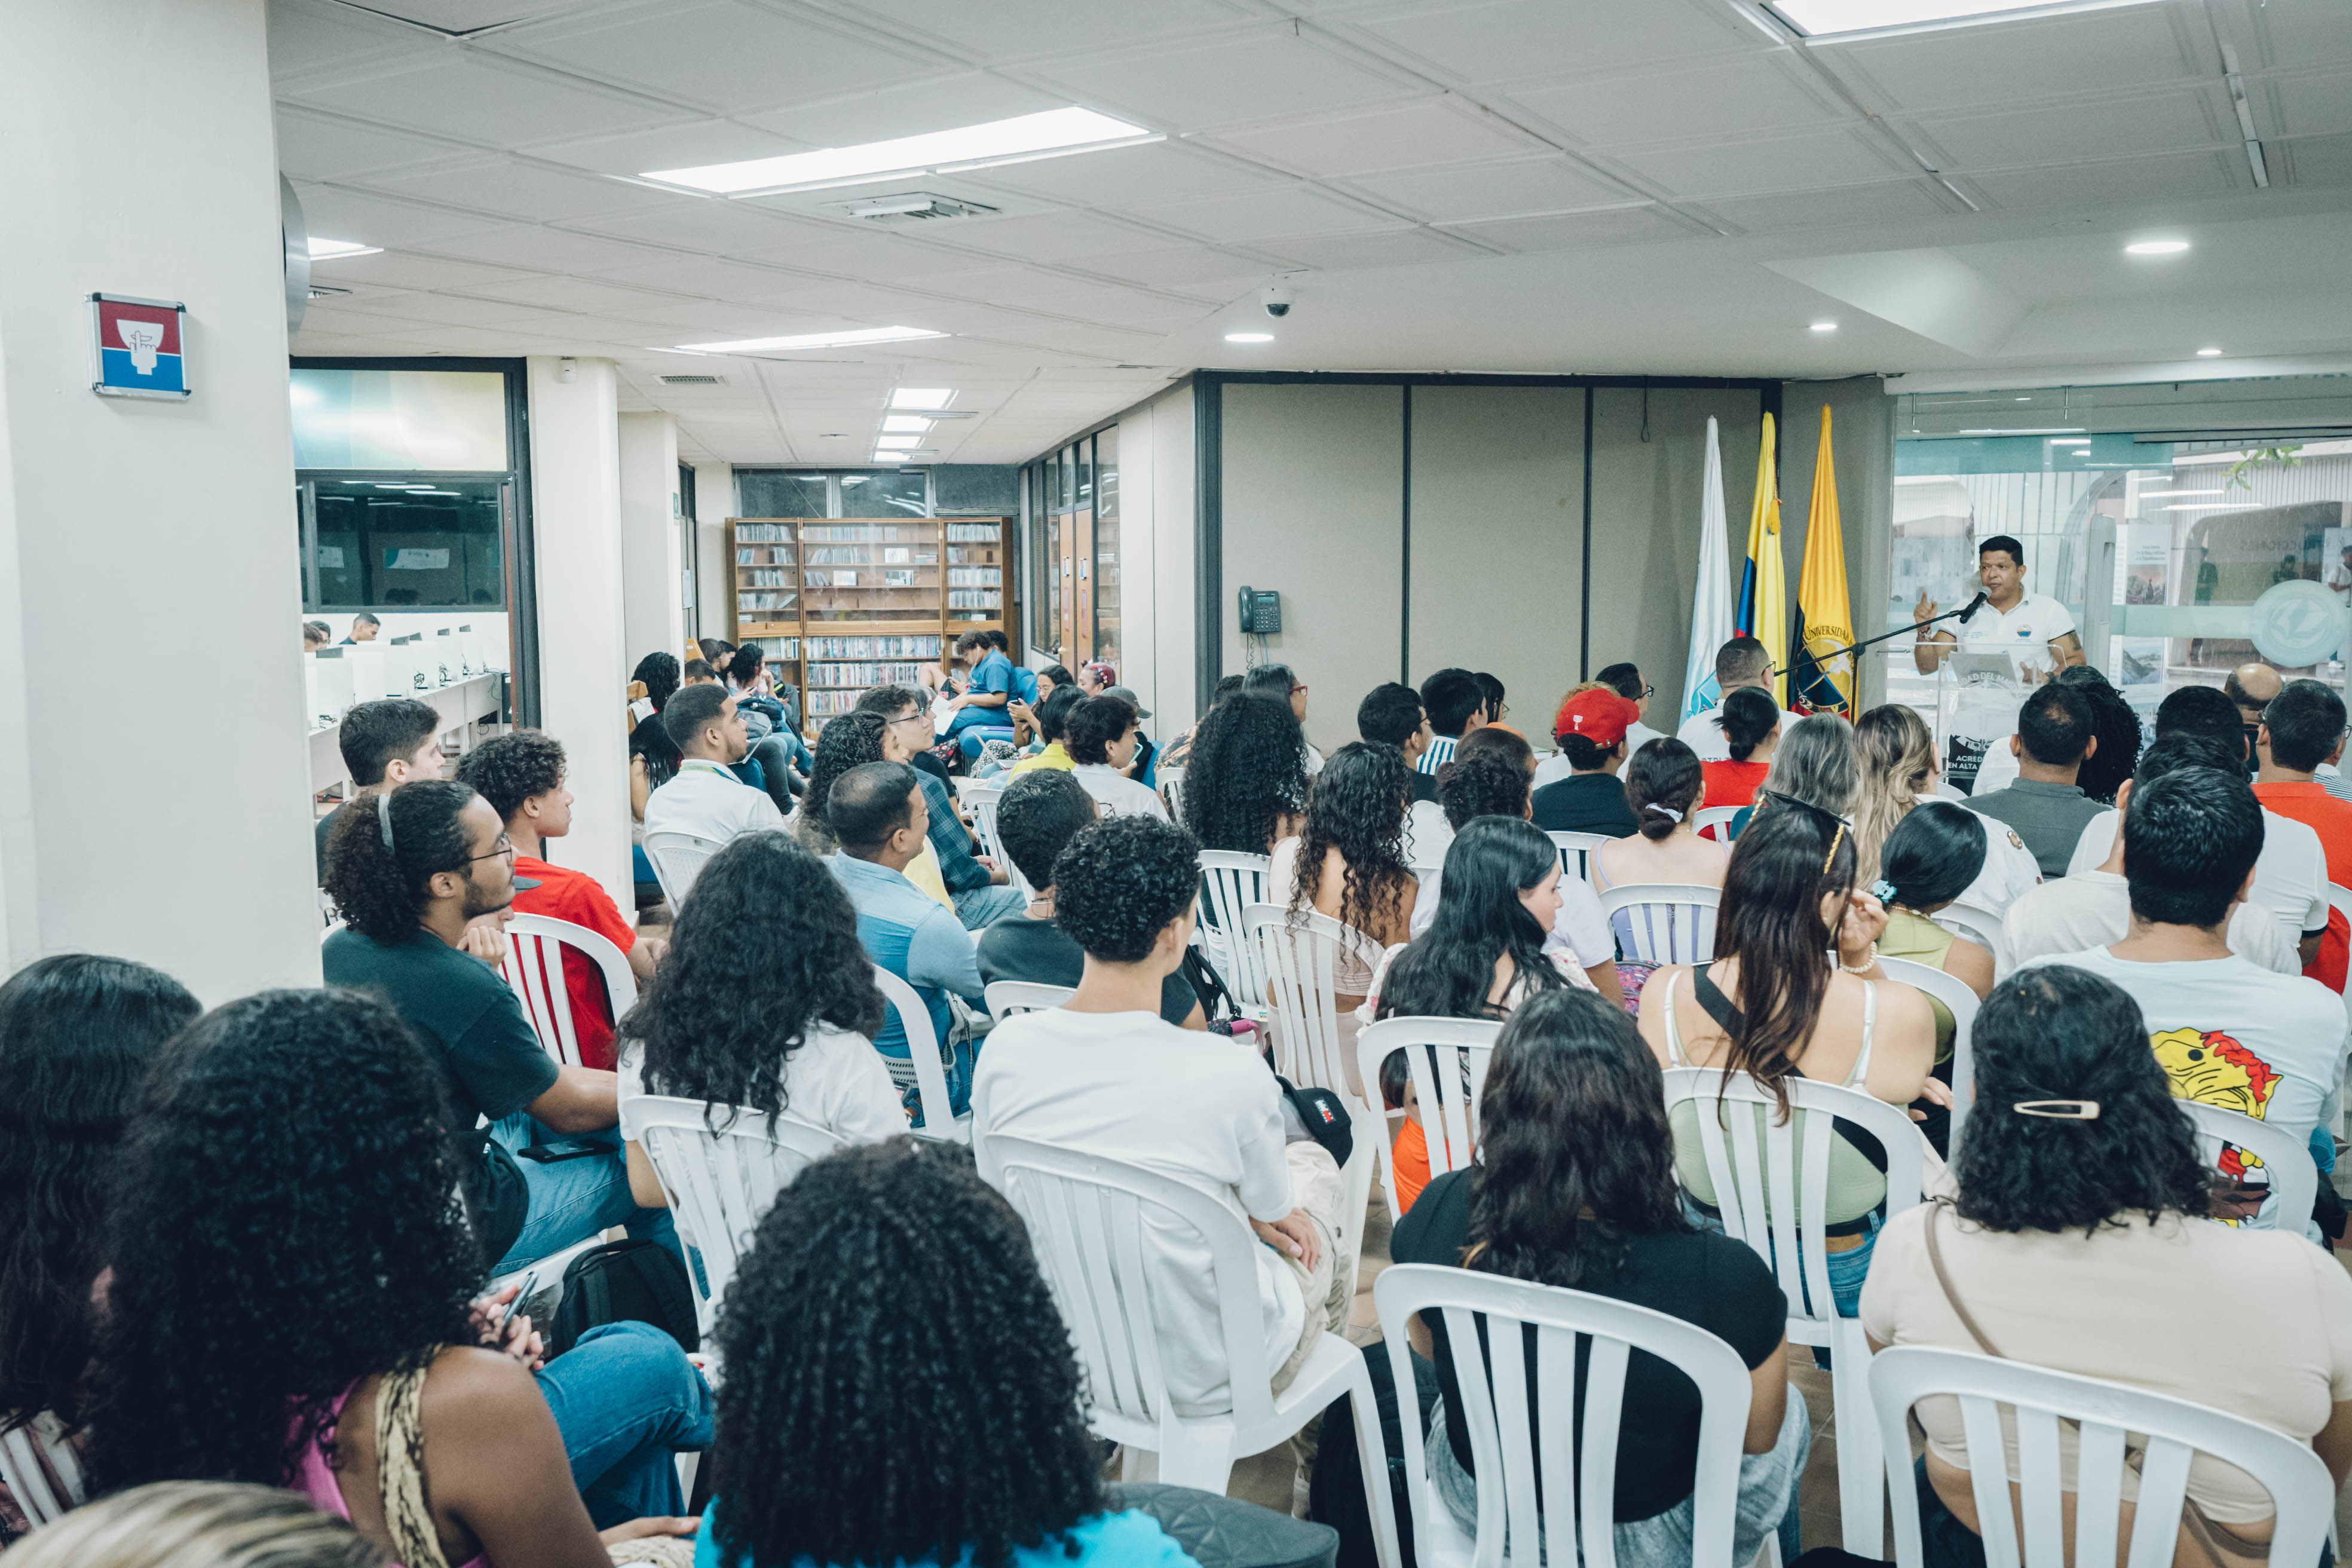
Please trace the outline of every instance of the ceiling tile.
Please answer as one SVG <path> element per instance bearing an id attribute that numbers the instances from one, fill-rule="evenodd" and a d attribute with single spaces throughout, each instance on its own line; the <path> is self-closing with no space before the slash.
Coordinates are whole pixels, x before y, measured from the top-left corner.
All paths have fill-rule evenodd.
<path id="1" fill-rule="evenodd" d="M 355 7 L 330 4 L 325 0 L 276 0 L 267 7 L 268 51 L 273 79 L 284 80 L 315 69 L 347 71 L 355 64 L 404 56 L 424 57 L 440 47 L 417 32 Z"/>
<path id="2" fill-rule="evenodd" d="M 469 285 L 465 291 L 474 296 L 515 300 L 539 310 L 581 312 L 649 307 L 663 302 L 664 297 L 647 289 L 629 289 L 571 277 L 542 277 Z"/>
<path id="3" fill-rule="evenodd" d="M 1082 93 L 1087 106 L 1136 115 L 1157 126 L 1189 131 L 1392 100 L 1412 95 L 1412 84 L 1337 57 L 1286 26 L 1260 27 L 1211 43 L 1152 53 L 1077 62 L 1052 68 L 1050 78 Z"/>
<path id="4" fill-rule="evenodd" d="M 2121 6 L 2077 16 L 1948 29 L 1864 43 L 1821 46 L 1825 58 L 1874 82 L 1900 111 L 1911 112 L 2183 81 L 2200 73 L 2199 63 L 2184 58 L 2173 5 Z"/>
<path id="5" fill-rule="evenodd" d="M 1341 176 L 1499 156 L 1540 149 L 1544 145 L 1495 116 L 1482 114 L 1448 96 L 1374 112 L 1223 132 L 1212 141 L 1314 177 Z"/>
<path id="6" fill-rule="evenodd" d="M 1333 270 L 1408 265 L 1462 259 L 1487 254 L 1475 246 L 1442 230 L 1416 227 L 1339 235 L 1269 238 L 1265 247 L 1307 268 Z"/>
<path id="7" fill-rule="evenodd" d="M 1969 182 L 2004 207 L 2043 208 L 2083 208 L 2154 200 L 2168 202 L 2224 194 L 2250 182 L 2242 153 L 2234 150 L 2221 153 L 2186 153 L 1970 175 Z"/>
<path id="8" fill-rule="evenodd" d="M 2287 141 L 2275 144 L 2285 153 L 2286 170 L 2294 184 L 2318 185 L 2352 183 L 2352 134 Z"/>
<path id="9" fill-rule="evenodd" d="M 502 263 L 544 272 L 583 272 L 653 264 L 663 258 L 663 250 L 546 226 L 520 225 L 449 238 L 422 247 L 438 254 Z"/>
<path id="10" fill-rule="evenodd" d="M 2306 65 L 2327 61 L 2352 60 L 2352 29 L 2345 26 L 2346 16 L 2340 0 L 2213 0 L 2212 9 L 2227 33 L 2240 38 L 2241 64 L 2247 68 Z"/>
<path id="11" fill-rule="evenodd" d="M 572 226 L 618 237 L 636 238 L 674 247 L 688 247 L 721 254 L 754 253 L 791 237 L 796 226 L 772 210 L 740 202 L 673 195 L 656 197 L 655 204 L 631 211 L 582 218 Z M 608 182 L 621 188 L 642 189 Z"/>
<path id="12" fill-rule="evenodd" d="M 380 316 L 399 318 L 406 321 L 458 325 L 492 325 L 514 321 L 530 313 L 530 307 L 506 300 L 482 300 L 434 292 L 410 291 L 389 294 L 368 300 L 364 309 Z"/>
<path id="13" fill-rule="evenodd" d="M 415 289 L 469 289 L 483 285 L 509 285 L 534 280 L 529 269 L 489 266 L 393 251 L 376 255 L 313 262 L 314 280 L 337 286 L 351 283 Z"/>
<path id="14" fill-rule="evenodd" d="M 1636 5 L 1619 0 L 1502 0 L 1498 4 L 1425 5 L 1406 13 L 1361 21 L 1364 30 L 1412 52 L 1459 80 L 1475 84 L 1522 78 L 1571 60 L 1579 70 L 1653 66 L 1670 60 L 1751 52 L 1769 47 L 1769 41 L 1726 9 L 1711 10 L 1690 0 L 1643 0 Z"/>
<path id="15" fill-rule="evenodd" d="M 1562 158 L 1554 156 L 1473 164 L 1454 164 L 1408 172 L 1364 175 L 1349 183 L 1376 198 L 1433 221 L 1448 222 L 1546 213 L 1627 203 L 1632 193 L 1604 183 Z"/>
<path id="16" fill-rule="evenodd" d="M 721 300 L 750 300 L 795 283 L 817 280 L 778 268 L 755 266 L 699 256 L 676 255 L 622 268 L 599 270 L 596 275 L 601 280 L 625 286 L 659 289 L 675 294 L 709 297 Z"/>
<path id="17" fill-rule="evenodd" d="M 2283 77 L 2269 84 L 2289 135 L 2311 135 L 2352 131 L 2352 77 L 2339 74 Z"/>
<path id="18" fill-rule="evenodd" d="M 1164 142 L 1029 162 L 975 172 L 961 177 L 959 184 L 982 193 L 979 199 L 991 200 L 990 192 L 1011 192 L 1063 202 L 1111 206 L 1131 199 L 1140 190 L 1164 198 L 1231 193 L 1276 180 L 1277 176 L 1181 142 Z"/>
<path id="19" fill-rule="evenodd" d="M 378 174 L 357 182 L 372 189 L 493 212 L 516 219 L 548 221 L 658 207 L 675 208 L 691 204 L 692 199 L 624 182 L 566 173 L 515 158 L 500 156 L 404 173 Z"/>
<path id="20" fill-rule="evenodd" d="M 1740 139 L 1696 147 L 1619 151 L 1613 158 L 1680 195 L 1697 198 L 1880 181 L 1912 172 L 1856 131 L 1838 129 L 1811 134 L 1767 140 Z"/>
<path id="21" fill-rule="evenodd" d="M 838 277 L 887 281 L 937 272 L 955 264 L 959 254 L 951 242 L 962 225 L 947 223 L 933 236 L 931 224 L 918 231 L 794 221 L 772 244 L 756 249 L 745 248 L 737 253 L 745 258 Z"/>
<path id="22" fill-rule="evenodd" d="M 1076 212 L 959 223 L 952 238 L 960 246 L 1032 260 L 1053 261 L 1131 251 L 1154 240 L 1153 234 L 1099 216 Z"/>
<path id="23" fill-rule="evenodd" d="M 1244 18 L 1240 8 L 1218 0 L 1089 0 L 1078 5 L 974 5 L 968 0 L 893 0 L 887 13 L 893 24 L 959 45 L 980 61 L 1061 55 L 1109 47 L 1123 47 L 1160 37 L 1229 29 Z"/>
<path id="24" fill-rule="evenodd" d="M 1507 251 L 1533 252 L 1604 247 L 1686 237 L 1692 229 L 1652 207 L 1506 220 L 1457 226 L 1462 234 L 1486 245 Z"/>
<path id="25" fill-rule="evenodd" d="M 1752 232 L 1768 232 L 1870 223 L 1895 222 L 1935 216 L 1958 206 L 1937 202 L 1933 186 L 1923 178 L 1812 191 L 1787 192 L 1761 197 L 1709 201 L 1705 208 L 1731 226 Z"/>
<path id="26" fill-rule="evenodd" d="M 2047 163 L 2070 156 L 2095 157 L 2183 150 L 2236 142 L 2241 136 L 2232 116 L 2225 133 L 2212 104 L 2196 90 L 2147 92 L 2087 103 L 2035 108 L 2013 107 L 1998 113 L 1921 120 L 1917 128 L 1948 156 L 1938 164 L 1947 171 Z"/>
<path id="27" fill-rule="evenodd" d="M 478 150 L 459 143 L 324 116 L 299 105 L 280 102 L 276 109 L 277 140 L 280 172 L 296 180 L 318 180 L 434 161 L 479 156 Z"/>
<path id="28" fill-rule="evenodd" d="M 356 190 L 345 185 L 298 184 L 307 232 L 315 237 L 330 237 L 387 248 L 430 244 L 457 236 L 478 233 L 499 226 L 501 220 L 492 216 L 466 213 Z"/>
<path id="29" fill-rule="evenodd" d="M 842 146 L 987 122 L 1067 106 L 1067 98 L 976 71 L 942 74 L 937 66 L 926 66 L 924 79 L 851 92 L 848 84 L 808 93 L 772 94 L 770 103 L 824 93 L 824 100 L 739 114 L 745 122 L 813 148 Z M 901 78 L 912 73 L 911 64 L 896 74 Z"/>
<path id="30" fill-rule="evenodd" d="M 654 170 L 682 168 L 784 154 L 804 150 L 789 140 L 727 120 L 696 119 L 644 130 L 532 144 L 533 157 L 604 174 L 632 176 Z"/>
<path id="31" fill-rule="evenodd" d="M 1087 258 L 1084 270 L 1147 284 L 1200 291 L 1198 287 L 1261 276 L 1269 268 L 1264 261 L 1203 247 L 1185 247 Z"/>
<path id="32" fill-rule="evenodd" d="M 1300 185 L 1244 195 L 1138 207 L 1135 215 L 1150 223 L 1177 229 L 1219 242 L 1248 242 L 1269 236 L 1358 230 L 1381 223 L 1386 215 L 1333 198 L 1309 186 Z"/>
<path id="33" fill-rule="evenodd" d="M 455 52 L 423 65 L 342 81 L 331 88 L 300 89 L 289 96 L 346 113 L 394 125 L 444 132 L 478 142 L 505 146 L 562 141 L 687 118 L 681 113 L 615 94 L 600 93 L 532 71 L 491 64 L 481 55 Z"/>
<path id="34" fill-rule="evenodd" d="M 1774 58 L 1764 57 L 1664 73 L 1621 74 L 1554 86 L 1515 89 L 1512 100 L 1592 146 L 1633 145 L 1700 135 L 1747 135 L 1778 129 L 1818 126 L 1850 118 L 1809 89 Z"/>

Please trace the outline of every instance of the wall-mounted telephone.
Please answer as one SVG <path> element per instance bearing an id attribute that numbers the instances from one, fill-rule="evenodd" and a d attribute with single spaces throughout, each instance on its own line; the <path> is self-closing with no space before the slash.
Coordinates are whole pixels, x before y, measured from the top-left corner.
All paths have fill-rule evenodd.
<path id="1" fill-rule="evenodd" d="M 1279 634 L 1281 630 L 1281 596 L 1278 591 L 1259 591 L 1245 585 L 1239 589 L 1238 630 L 1244 635 Z"/>

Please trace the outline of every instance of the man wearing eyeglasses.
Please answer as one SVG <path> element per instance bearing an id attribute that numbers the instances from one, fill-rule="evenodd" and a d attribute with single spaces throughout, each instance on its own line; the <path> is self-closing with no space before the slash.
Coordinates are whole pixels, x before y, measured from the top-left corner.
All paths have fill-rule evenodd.
<path id="1" fill-rule="evenodd" d="M 1024 895 L 1009 884 L 1008 873 L 975 853 L 976 843 L 957 810 L 949 784 L 919 765 L 915 770 L 928 812 L 927 837 L 938 859 L 942 881 L 953 900 L 958 920 L 969 931 L 980 931 L 1026 907 Z M 907 687 L 885 686 L 867 690 L 858 700 L 856 710 L 874 712 L 884 719 L 883 761 L 911 763 L 928 750 L 931 735 L 930 709 L 921 694 Z"/>

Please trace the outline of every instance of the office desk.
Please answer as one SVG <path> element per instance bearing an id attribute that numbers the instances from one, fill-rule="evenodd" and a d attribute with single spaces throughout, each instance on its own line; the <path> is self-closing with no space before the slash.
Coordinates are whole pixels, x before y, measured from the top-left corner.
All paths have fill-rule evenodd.
<path id="1" fill-rule="evenodd" d="M 500 712 L 507 675 L 500 671 L 492 671 L 454 682 L 434 690 L 416 693 L 417 700 L 432 705 L 440 717 L 443 736 L 458 731 L 458 753 L 472 748 L 476 726 L 486 718 L 494 721 Z M 314 795 L 351 780 L 339 748 L 339 725 L 311 731 L 310 743 L 311 788 Z"/>

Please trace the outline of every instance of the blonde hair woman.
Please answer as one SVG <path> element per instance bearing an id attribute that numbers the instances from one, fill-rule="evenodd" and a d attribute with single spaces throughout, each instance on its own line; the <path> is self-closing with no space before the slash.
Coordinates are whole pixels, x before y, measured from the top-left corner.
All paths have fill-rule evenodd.
<path id="1" fill-rule="evenodd" d="M 1890 702 L 1864 713 L 1853 727 L 1861 775 L 1860 790 L 1854 806 L 1854 831 L 1860 860 L 1859 881 L 1864 888 L 1878 880 L 1883 846 L 1896 826 L 1925 797 L 1934 795 L 1938 764 L 1933 737 L 1926 722 L 1912 707 Z"/>
<path id="2" fill-rule="evenodd" d="M 293 1492 L 253 1484 L 172 1481 L 142 1486 L 79 1508 L 9 1550 L 9 1568 L 378 1568 L 388 1563 L 387 1553 L 355 1532 L 347 1522 L 320 1512 Z"/>

